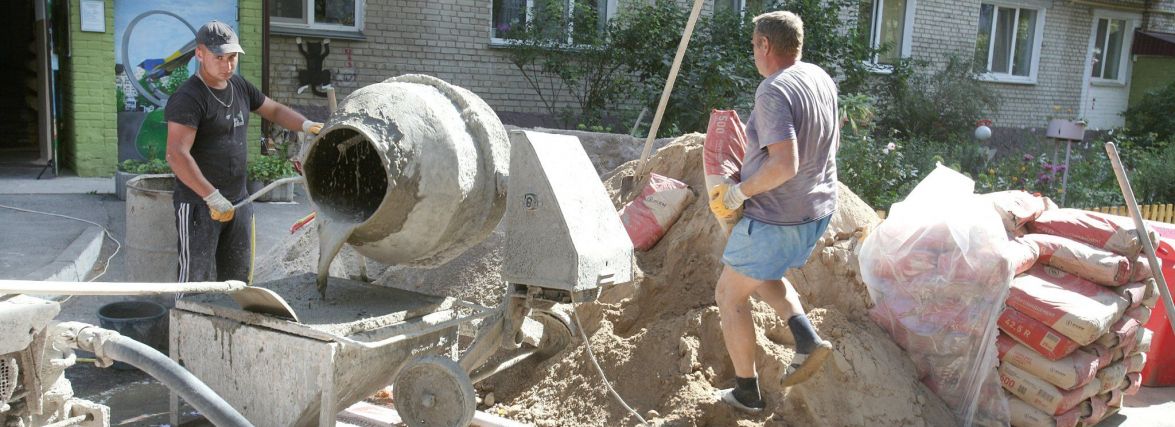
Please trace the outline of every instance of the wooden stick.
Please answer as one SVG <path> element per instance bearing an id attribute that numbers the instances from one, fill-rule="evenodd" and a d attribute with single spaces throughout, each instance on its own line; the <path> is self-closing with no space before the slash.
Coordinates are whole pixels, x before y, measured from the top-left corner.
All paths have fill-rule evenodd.
<path id="1" fill-rule="evenodd" d="M 1143 243 L 1143 247 L 1154 273 L 1166 311 L 1168 323 L 1175 332 L 1175 307 L 1163 273 L 1157 258 L 1154 245 L 1150 238 L 1150 233 L 1146 232 L 1145 224 L 1140 214 L 1130 183 L 1119 158 L 1116 146 L 1113 142 L 1106 142 L 1105 149 L 1108 155 L 1131 216 L 1133 217 L 1139 239 Z"/>

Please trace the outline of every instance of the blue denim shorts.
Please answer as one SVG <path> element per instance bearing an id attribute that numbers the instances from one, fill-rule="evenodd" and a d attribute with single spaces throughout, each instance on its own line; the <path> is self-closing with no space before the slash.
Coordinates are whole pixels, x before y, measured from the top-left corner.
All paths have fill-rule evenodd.
<path id="1" fill-rule="evenodd" d="M 821 219 L 798 225 L 774 225 L 744 217 L 735 225 L 729 238 L 723 254 L 723 262 L 739 273 L 758 280 L 780 280 L 788 269 L 804 265 L 829 224 L 831 214 Z"/>

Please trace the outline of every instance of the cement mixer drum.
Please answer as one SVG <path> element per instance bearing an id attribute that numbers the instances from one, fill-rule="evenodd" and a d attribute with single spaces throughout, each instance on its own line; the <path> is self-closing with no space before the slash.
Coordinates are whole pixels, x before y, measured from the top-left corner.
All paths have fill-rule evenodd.
<path id="1" fill-rule="evenodd" d="M 367 257 L 394 265 L 431 266 L 442 264 L 484 239 L 497 225 L 505 211 L 510 150 L 508 137 L 498 117 L 482 99 L 467 90 L 426 75 L 404 75 L 356 90 L 340 102 L 317 139 L 307 149 L 304 168 L 310 199 L 317 205 L 320 218 L 330 222 L 356 225 L 347 242 Z"/>

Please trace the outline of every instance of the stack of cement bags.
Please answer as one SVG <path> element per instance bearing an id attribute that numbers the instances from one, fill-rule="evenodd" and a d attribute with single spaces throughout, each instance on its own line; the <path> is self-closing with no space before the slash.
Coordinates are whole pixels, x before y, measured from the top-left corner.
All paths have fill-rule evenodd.
<path id="1" fill-rule="evenodd" d="M 1073 209 L 1057 209 L 1049 200 L 1022 192 L 1004 192 L 985 195 L 1000 213 L 1012 239 L 1006 251 L 1017 274 L 998 323 L 1001 332 L 998 338 L 1000 382 L 1008 393 L 1013 426 L 1065 426 L 1092 425 L 1120 410 L 1123 396 L 1136 393 L 1141 384 L 1141 374 L 1152 333 L 1143 327 L 1160 295 L 1142 251 L 1142 245 L 1131 219 Z"/>

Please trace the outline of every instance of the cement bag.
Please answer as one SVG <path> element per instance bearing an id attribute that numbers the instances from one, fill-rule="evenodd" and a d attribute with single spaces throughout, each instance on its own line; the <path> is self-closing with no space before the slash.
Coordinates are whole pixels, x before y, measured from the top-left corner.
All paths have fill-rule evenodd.
<path id="1" fill-rule="evenodd" d="M 999 329 L 1017 341 L 1027 346 L 1048 359 L 1054 361 L 1058 360 L 1071 354 L 1082 346 L 1069 338 L 1057 332 L 1043 323 L 1026 315 L 1011 307 L 1005 307 L 998 319 Z"/>
<path id="2" fill-rule="evenodd" d="M 1145 290 L 1141 304 L 1142 305 L 1147 307 L 1154 308 L 1158 301 L 1161 294 L 1158 288 L 1158 285 L 1156 280 L 1152 278 L 1145 281 Z"/>
<path id="3" fill-rule="evenodd" d="M 1136 319 L 1130 316 L 1124 316 L 1115 322 L 1105 334 L 1097 338 L 1096 343 L 1109 348 L 1114 349 L 1120 346 L 1120 344 L 1130 342 L 1136 340 L 1136 336 L 1142 324 Z M 1137 314 L 1137 312 L 1132 312 L 1132 314 Z"/>
<path id="4" fill-rule="evenodd" d="M 1039 259 L 1040 253 L 1040 247 L 1033 241 L 1024 239 L 1022 236 L 1009 241 L 1004 252 L 1016 276 L 1030 269 L 1036 264 Z"/>
<path id="5" fill-rule="evenodd" d="M 1142 244 L 1135 231 L 1135 226 L 1131 218 L 1111 215 L 1075 209 L 1059 209 L 1043 212 L 1037 219 L 1027 224 L 1030 232 L 1056 235 L 1066 237 L 1123 255 L 1130 259 L 1137 258 L 1142 249 Z M 1154 230 L 1147 230 L 1154 242 Z"/>
<path id="6" fill-rule="evenodd" d="M 745 132 L 745 127 L 739 118 L 736 111 L 730 110 L 712 110 L 703 147 L 703 167 L 707 192 L 716 185 L 723 183 L 733 184 L 741 181 L 740 171 L 742 167 L 747 138 Z M 741 216 L 730 219 L 717 218 L 724 232 L 728 235 Z"/>
<path id="7" fill-rule="evenodd" d="M 1137 394 L 1142 384 L 1142 380 L 1141 373 L 1133 372 L 1127 374 L 1125 384 L 1121 389 L 1124 395 L 1129 396 Z"/>
<path id="8" fill-rule="evenodd" d="M 652 248 L 678 219 L 685 208 L 692 200 L 694 196 L 693 191 L 683 182 L 651 172 L 648 183 L 638 197 L 623 207 L 620 212 L 622 222 L 636 250 L 644 251 Z"/>
<path id="9" fill-rule="evenodd" d="M 1017 397 L 1013 396 L 1008 398 L 1011 417 L 1011 425 L 1017 427 L 1076 427 L 1081 417 L 1081 413 L 1080 409 L 1075 409 L 1064 413 L 1060 415 L 1055 415 L 1048 414 L 1030 405 Z"/>
<path id="10" fill-rule="evenodd" d="M 1064 390 L 1068 390 L 1085 385 L 1094 379 L 1100 367 L 1098 356 L 1082 351 L 1076 351 L 1069 355 L 1056 361 L 1052 361 L 1004 334 L 1000 334 L 997 340 L 997 345 L 1001 362 L 1013 365 Z"/>
<path id="11" fill-rule="evenodd" d="M 1141 306 L 1145 300 L 1149 284 L 1144 281 L 1142 282 L 1134 282 L 1114 288 L 1113 291 L 1128 302 L 1130 308 Z M 1150 281 L 1154 279 L 1146 279 Z"/>
<path id="12" fill-rule="evenodd" d="M 1064 237 L 1045 234 L 1034 233 L 1026 235 L 1022 238 L 1035 244 L 1039 249 L 1039 260 L 1046 264 L 1104 286 L 1120 286 L 1132 280 L 1131 261 L 1123 256 L 1073 240 Z"/>
<path id="13" fill-rule="evenodd" d="M 1003 251 L 1008 241 L 1001 220 L 988 203 L 973 194 L 974 183 L 966 177 L 941 165 L 916 187 L 906 199 L 893 205 L 889 217 L 864 239 L 859 256 L 860 270 L 874 304 L 869 315 L 916 360 L 926 360 L 924 383 L 936 385 L 938 390 L 951 390 L 949 394 L 939 394 L 950 407 L 961 424 L 968 425 L 978 420 L 996 420 L 1005 424 L 1009 420 L 1005 401 L 999 391 L 998 378 L 993 371 L 997 358 L 995 343 L 997 317 L 1013 274 Z M 984 399 L 984 390 L 993 390 L 991 399 Z"/>
<path id="14" fill-rule="evenodd" d="M 1010 364 L 1004 364 L 999 366 L 998 370 L 1003 387 L 1015 396 L 1021 399 L 1030 405 L 1050 415 L 1059 415 L 1072 410 L 1098 393 L 1102 386 L 1096 378 L 1086 385 L 1072 390 L 1062 390 Z"/>
<path id="15" fill-rule="evenodd" d="M 1076 276 L 1051 267 L 1038 265 L 1025 274 L 1014 278 L 1006 304 L 1035 319 L 1040 321 L 1082 345 L 1091 344 L 1107 331 L 1112 324 L 1120 318 L 1130 304 L 1110 289 L 1093 283 Z"/>
<path id="16" fill-rule="evenodd" d="M 1041 215 L 1045 210 L 1057 209 L 1057 205 L 1048 198 L 1018 190 L 988 193 L 980 196 L 992 206 L 1000 217 L 1006 230 L 1010 234 L 1019 236 L 1024 234 L 1024 226 Z"/>

